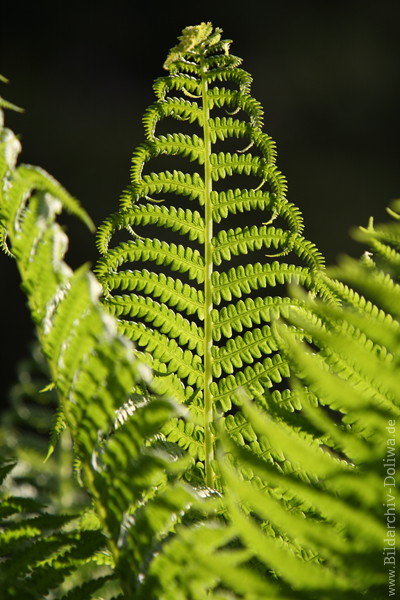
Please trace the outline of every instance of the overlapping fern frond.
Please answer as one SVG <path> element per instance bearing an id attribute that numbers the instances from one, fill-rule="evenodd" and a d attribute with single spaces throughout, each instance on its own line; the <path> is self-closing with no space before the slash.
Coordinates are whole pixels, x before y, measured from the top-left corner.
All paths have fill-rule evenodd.
<path id="1" fill-rule="evenodd" d="M 396 569 L 399 529 L 398 463 L 400 404 L 398 383 L 399 363 L 399 269 L 400 227 L 397 223 L 359 230 L 357 236 L 370 244 L 372 252 L 365 254 L 361 260 L 346 259 L 325 278 L 325 284 L 343 301 L 339 307 L 308 299 L 289 315 L 286 323 L 274 323 L 276 341 L 298 377 L 291 394 L 292 407 L 282 411 L 275 393 L 266 395 L 265 402 L 269 412 L 259 410 L 248 396 L 239 396 L 243 406 L 243 431 L 249 424 L 255 435 L 244 447 L 239 427 L 228 437 L 220 427 L 220 453 L 217 457 L 222 484 L 224 513 L 229 523 L 227 528 L 185 529 L 167 544 L 162 555 L 154 560 L 151 569 L 157 581 L 166 581 L 177 597 L 193 598 L 200 584 L 200 567 L 193 572 L 188 549 L 208 574 L 207 584 L 222 597 L 261 599 L 270 598 L 316 600 L 371 600 L 395 596 L 398 583 Z M 315 345 L 310 349 L 294 335 L 292 325 L 303 328 Z M 177 567 L 176 556 L 183 560 L 184 570 Z M 167 598 L 160 586 L 160 598 Z"/>
<path id="2" fill-rule="evenodd" d="M 4 492 L 0 496 L 0 586 L 2 599 L 23 598 L 27 600 L 42 598 L 53 598 L 56 590 L 65 582 L 79 574 L 81 585 L 75 589 L 75 599 L 91 597 L 106 586 L 116 576 L 110 570 L 107 574 L 96 572 L 96 554 L 103 552 L 106 546 L 106 538 L 99 529 L 90 530 L 80 527 L 79 515 L 69 514 L 54 514 L 32 498 L 10 495 Z M 12 470 L 13 464 L 4 462 L 0 466 L 0 486 L 8 473 Z M 90 576 L 86 572 L 87 582 L 82 577 L 82 572 L 91 563 Z M 80 588 L 86 592 L 85 597 L 80 594 Z"/>
<path id="3" fill-rule="evenodd" d="M 397 539 L 399 535 L 399 474 L 397 462 L 400 441 L 399 342 L 400 320 L 399 301 L 399 265 L 400 229 L 397 212 L 390 210 L 397 222 L 374 227 L 372 221 L 367 228 L 360 228 L 354 236 L 368 244 L 369 249 L 359 261 L 345 256 L 337 266 L 323 276 L 326 284 L 341 300 L 340 307 L 309 299 L 290 313 L 287 324 L 276 324 L 277 342 L 297 374 L 296 393 L 302 397 L 303 412 L 314 429 L 314 442 L 320 446 L 321 456 L 312 469 L 317 478 L 308 485 L 287 471 L 285 477 L 253 453 L 237 449 L 235 453 L 241 465 L 255 472 L 261 481 L 267 481 L 281 489 L 288 488 L 302 511 L 304 506 L 312 507 L 313 517 L 305 523 L 292 523 L 289 530 L 296 534 L 296 541 L 313 553 L 321 567 L 315 583 L 315 598 L 379 598 L 395 596 Z M 259 414 L 250 419 L 256 430 L 262 429 L 271 446 L 281 442 L 286 465 L 297 460 L 302 480 L 307 472 L 300 446 L 284 443 L 283 432 L 279 432 L 279 442 L 272 422 Z M 247 493 L 239 482 L 237 487 L 242 489 L 233 508 L 245 524 L 249 522 L 241 510 L 245 502 L 275 528 L 283 524 L 272 517 L 274 510 L 267 510 L 267 502 L 254 491 Z M 309 348 L 294 337 L 290 330 L 293 325 L 303 328 L 313 341 L 313 347 Z M 313 599 L 311 565 L 301 565 L 297 585 L 303 577 Z M 273 553 L 265 557 L 266 563 L 279 572 L 280 565 L 272 566 Z M 325 409 L 316 410 L 314 396 Z M 243 535 L 250 535 L 249 530 L 243 528 Z M 290 517 L 285 513 L 285 527 Z M 314 462 L 317 453 L 309 454 Z M 288 573 L 282 574 L 285 580 L 290 578 Z M 326 579 L 321 575 L 327 567 Z"/>
<path id="4" fill-rule="evenodd" d="M 125 599 L 134 598 L 149 559 L 175 524 L 197 501 L 195 491 L 182 487 L 176 479 L 182 468 L 178 452 L 165 445 L 161 448 L 156 437 L 162 428 L 177 413 L 171 401 L 162 397 L 149 401 L 147 388 L 152 388 L 150 369 L 139 361 L 130 342 L 117 333 L 115 321 L 99 304 L 100 286 L 86 265 L 73 272 L 64 260 L 68 238 L 56 219 L 63 208 L 79 216 L 92 228 L 90 219 L 76 201 L 43 170 L 27 165 L 15 166 L 20 144 L 11 131 L 3 129 L 0 150 L 0 171 L 3 183 L 0 189 L 0 218 L 9 251 L 15 258 L 44 355 L 48 361 L 51 377 L 58 394 L 64 419 L 72 438 L 81 479 L 91 498 L 95 523 L 94 531 L 81 531 L 53 534 L 54 530 L 65 521 L 43 517 L 43 526 L 32 528 L 29 514 L 21 525 L 21 535 L 27 539 L 19 554 L 4 532 L 7 560 L 2 565 L 2 594 L 11 599 L 19 588 L 31 585 L 32 597 L 41 597 L 60 584 L 76 564 L 88 559 L 106 544 L 107 564 L 113 568 L 112 577 Z M 66 597 L 91 597 L 101 587 L 93 580 L 76 587 Z M 18 516 L 26 509 L 25 503 L 16 504 Z M 143 386 L 142 396 L 132 394 L 137 385 Z M 9 500 L 2 498 L 2 506 L 7 516 Z M 7 520 L 4 525 L 12 531 L 19 528 Z M 101 545 L 89 541 L 100 536 Z M 35 505 L 32 518 L 39 512 Z"/>
<path id="5" fill-rule="evenodd" d="M 210 580 L 219 573 L 220 592 L 228 590 L 236 598 L 269 598 L 317 600 L 372 600 L 395 596 L 398 579 L 396 569 L 399 529 L 398 465 L 400 398 L 398 383 L 399 363 L 399 269 L 400 223 L 375 227 L 359 230 L 357 236 L 368 243 L 371 249 L 361 260 L 346 259 L 328 275 L 324 275 L 325 283 L 342 301 L 341 305 L 332 305 L 297 295 L 305 301 L 289 314 L 286 323 L 274 322 L 275 339 L 297 377 L 290 397 L 294 405 L 283 411 L 275 393 L 266 395 L 265 404 L 270 411 L 260 411 L 249 397 L 242 394 L 243 423 L 251 426 L 255 436 L 244 447 L 238 427 L 229 437 L 220 428 L 221 450 L 218 460 L 224 494 L 224 506 L 230 527 L 221 533 L 236 542 L 226 556 L 226 569 L 221 571 L 217 551 L 214 561 L 207 561 L 213 538 L 209 534 L 207 547 L 203 541 Z M 190 590 L 189 575 L 174 571 L 170 554 L 166 551 L 153 566 L 169 574 L 171 588 Z M 293 332 L 302 327 L 313 342 L 312 349 L 299 340 Z M 185 538 L 194 542 L 196 533 L 192 531 Z M 201 548 L 203 532 L 198 532 L 198 543 Z"/>
<path id="6" fill-rule="evenodd" d="M 392 439 L 389 448 L 398 447 L 399 436 L 389 424 L 398 418 L 398 408 L 388 411 L 383 419 L 380 407 L 354 403 L 354 389 L 348 384 L 348 395 L 343 397 L 338 385 L 336 395 L 353 426 L 340 427 L 332 416 L 311 405 L 303 397 L 303 407 L 310 422 L 319 431 L 319 446 L 300 436 L 249 405 L 243 412 L 266 447 L 269 443 L 281 451 L 281 460 L 293 465 L 291 469 L 283 469 L 262 456 L 238 444 L 230 449 L 236 465 L 227 464 L 221 468 L 227 491 L 225 498 L 228 512 L 244 548 L 248 548 L 259 571 L 273 574 L 279 583 L 280 597 L 304 598 L 311 600 L 358 600 L 389 597 L 389 589 L 395 589 L 394 548 L 398 529 L 398 494 L 386 487 L 382 465 L 388 462 L 388 438 Z M 330 390 L 332 383 L 324 369 L 320 374 L 320 388 Z M 306 370 L 310 377 L 318 377 L 318 367 L 312 365 Z M 333 439 L 337 450 L 337 455 L 326 452 Z M 366 436 L 364 428 L 373 428 L 374 435 Z M 345 452 L 348 460 L 341 459 Z"/>
<path id="7" fill-rule="evenodd" d="M 359 228 L 355 233 L 355 237 L 368 244 L 369 248 L 359 261 L 348 257 L 342 258 L 338 266 L 330 269 L 329 274 L 321 275 L 326 284 L 341 301 L 341 307 L 330 306 L 315 301 L 306 303 L 304 311 L 299 308 L 291 312 L 290 323 L 296 323 L 308 331 L 319 350 L 318 355 L 313 360 L 328 371 L 336 385 L 351 386 L 353 390 L 353 403 L 357 404 L 363 394 L 363 404 L 371 404 L 383 412 L 395 410 L 399 403 L 397 382 L 399 321 L 400 314 L 398 301 L 400 297 L 399 276 L 399 251 L 400 229 L 397 221 L 374 227 L 372 220 L 367 228 Z M 295 352 L 296 360 L 310 360 L 309 354 Z M 313 382 L 314 390 L 324 402 L 326 391 L 320 394 L 317 382 Z M 337 400 L 333 408 L 341 412 L 341 403 Z M 392 209 L 390 213 L 400 219 Z"/>
<path id="8" fill-rule="evenodd" d="M 147 109 L 143 121 L 147 139 L 133 154 L 130 188 L 122 196 L 120 210 L 104 222 L 99 231 L 98 246 L 102 256 L 95 271 L 105 291 L 104 306 L 119 319 L 119 330 L 136 343 L 164 386 L 189 407 L 196 425 L 174 424 L 165 434 L 193 454 L 208 485 L 215 485 L 211 464 L 214 456 L 214 421 L 229 413 L 240 427 L 240 412 L 235 404 L 235 393 L 242 385 L 256 393 L 278 385 L 289 376 L 289 365 L 277 348 L 271 328 L 272 318 L 285 313 L 298 301 L 286 297 L 285 284 L 295 281 L 328 299 L 331 293 L 313 277 L 323 267 L 323 260 L 316 247 L 302 237 L 302 220 L 298 209 L 286 200 L 286 180 L 275 164 L 275 143 L 262 129 L 263 115 L 261 105 L 250 94 L 251 76 L 240 67 L 241 60 L 229 53 L 231 41 L 221 39 L 221 30 L 208 23 L 184 29 L 178 45 L 172 49 L 164 65 L 170 74 L 157 80 L 154 86 L 157 101 Z"/>

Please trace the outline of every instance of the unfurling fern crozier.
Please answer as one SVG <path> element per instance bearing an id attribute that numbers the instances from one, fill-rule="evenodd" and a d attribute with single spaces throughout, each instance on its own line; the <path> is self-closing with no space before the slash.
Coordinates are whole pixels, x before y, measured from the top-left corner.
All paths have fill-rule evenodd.
<path id="1" fill-rule="evenodd" d="M 262 130 L 263 114 L 260 104 L 250 94 L 251 76 L 240 67 L 241 60 L 229 53 L 231 41 L 221 39 L 221 30 L 208 23 L 186 28 L 164 64 L 169 74 L 155 81 L 156 102 L 147 109 L 143 119 L 146 139 L 133 154 L 130 186 L 122 196 L 119 211 L 106 220 L 99 230 L 98 246 L 102 256 L 95 271 L 104 289 L 104 304 L 118 318 L 121 331 L 134 341 L 154 370 L 160 386 L 188 406 L 192 417 L 189 421 L 177 420 L 164 432 L 168 439 L 181 445 L 194 457 L 207 485 L 213 485 L 214 423 L 216 418 L 224 420 L 226 427 L 236 439 L 251 443 L 256 437 L 241 415 L 237 391 L 244 387 L 255 397 L 262 398 L 264 389 L 280 386 L 274 393 L 290 404 L 291 394 L 280 383 L 290 375 L 288 365 L 279 352 L 270 325 L 272 319 L 287 312 L 296 301 L 277 293 L 278 286 L 295 280 L 314 292 L 325 293 L 316 285 L 314 275 L 323 268 L 323 261 L 315 246 L 302 237 L 302 220 L 298 209 L 286 199 L 287 181 L 277 168 L 275 144 Z M 111 238 L 116 235 L 120 241 L 111 246 Z"/>

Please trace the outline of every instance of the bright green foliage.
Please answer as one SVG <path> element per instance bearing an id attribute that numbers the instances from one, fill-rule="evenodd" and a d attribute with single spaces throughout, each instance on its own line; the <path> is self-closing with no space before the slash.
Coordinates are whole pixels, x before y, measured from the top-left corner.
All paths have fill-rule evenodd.
<path id="1" fill-rule="evenodd" d="M 178 45 L 172 49 L 164 65 L 170 74 L 155 81 L 156 102 L 147 109 L 143 121 L 147 140 L 133 152 L 131 185 L 122 197 L 120 210 L 104 222 L 99 231 L 98 248 L 103 255 L 96 268 L 96 273 L 105 290 L 104 306 L 119 319 L 119 331 L 136 343 L 166 389 L 189 407 L 194 423 L 172 423 L 166 433 L 169 440 L 176 442 L 198 461 L 200 479 L 215 487 L 213 468 L 215 421 L 230 412 L 235 427 L 240 427 L 241 416 L 235 398 L 237 389 L 245 386 L 255 394 L 280 384 L 291 373 L 287 361 L 280 355 L 270 325 L 273 318 L 286 313 L 297 301 L 279 294 L 279 286 L 295 280 L 314 292 L 327 296 L 324 285 L 315 283 L 314 275 L 322 269 L 323 261 L 315 246 L 301 237 L 302 221 L 298 209 L 286 200 L 286 181 L 275 165 L 275 143 L 262 131 L 263 115 L 260 104 L 250 94 L 251 76 L 240 67 L 241 59 L 229 54 L 230 40 L 221 40 L 221 29 L 213 29 L 210 23 L 184 29 Z M 127 234 L 124 240 L 110 248 L 111 237 L 122 229 Z M 236 226 L 244 221 L 254 224 Z M 150 171 L 158 166 L 164 170 Z"/>
<path id="2" fill-rule="evenodd" d="M 317 486 L 318 490 L 307 490 L 303 484 L 289 482 L 291 491 L 308 502 L 323 518 L 319 526 L 304 523 L 296 535 L 298 541 L 310 526 L 320 561 L 324 557 L 324 564 L 333 568 L 326 580 L 329 598 L 384 598 L 394 596 L 395 568 L 394 550 L 398 545 L 400 514 L 398 489 L 400 478 L 397 462 L 400 439 L 399 341 L 400 321 L 399 297 L 400 291 L 400 215 L 390 210 L 397 221 L 374 228 L 372 220 L 367 229 L 361 228 L 354 235 L 370 247 L 360 261 L 345 257 L 324 281 L 343 302 L 339 307 L 308 300 L 303 309 L 292 310 L 289 322 L 305 329 L 314 343 L 313 351 L 301 345 L 284 325 L 277 326 L 279 343 L 300 377 L 297 386 L 299 395 L 314 393 L 320 403 L 335 412 L 316 411 L 311 402 L 305 414 L 316 429 L 318 442 L 343 460 L 336 459 L 332 471 L 320 463 L 324 479 Z M 265 472 L 269 482 L 284 483 L 280 474 L 277 479 L 268 465 L 261 465 L 257 458 L 247 459 L 241 455 L 259 473 Z M 328 579 L 333 576 L 341 592 L 334 593 L 335 586 Z M 321 586 L 322 569 L 316 579 L 316 585 Z M 306 576 L 308 570 L 303 564 L 300 571 Z M 272 425 L 265 421 L 266 434 Z M 301 455 L 297 450 L 294 457 L 297 461 Z M 256 429 L 262 426 L 258 416 Z M 291 459 L 289 449 L 284 459 Z M 310 542 L 311 538 L 308 533 L 305 541 Z M 318 542 L 319 528 L 322 536 Z"/>
<path id="3" fill-rule="evenodd" d="M 383 483 L 399 441 L 399 395 L 398 386 L 400 226 L 396 224 L 360 231 L 373 250 L 360 261 L 347 260 L 330 276 L 322 272 L 320 258 L 314 247 L 300 236 L 298 212 L 284 198 L 284 181 L 273 164 L 273 145 L 261 130 L 261 111 L 249 94 L 249 77 L 229 53 L 229 44 L 208 24 L 186 29 L 165 63 L 171 74 L 155 83 L 158 100 L 145 116 L 148 141 L 134 154 L 132 187 L 123 198 L 123 208 L 105 223 L 98 239 L 105 256 L 96 269 L 107 294 L 102 307 L 100 286 L 86 265 L 73 272 L 64 261 L 68 238 L 56 220 L 63 207 L 93 225 L 78 203 L 42 169 L 16 164 L 20 145 L 11 131 L 0 128 L 0 213 L 3 249 L 15 258 L 60 405 L 56 433 L 65 427 L 72 439 L 78 479 L 90 498 L 90 507 L 73 516 L 47 510 L 34 501 L 2 490 L 0 498 L 0 587 L 3 599 L 82 600 L 373 600 L 390 596 L 386 541 L 396 531 L 384 514 L 398 516 L 397 474 L 390 492 Z M 148 175 L 143 172 L 148 159 L 183 156 L 205 167 L 202 174 L 163 171 Z M 155 136 L 155 126 L 166 115 L 200 124 L 202 135 L 172 134 Z M 213 185 L 232 172 L 260 178 L 259 188 L 216 190 Z M 210 152 L 213 143 L 245 137 L 260 154 Z M 267 213 L 272 223 L 220 229 L 219 224 L 257 210 Z M 160 226 L 185 238 L 185 245 L 141 237 L 141 228 Z M 229 264 L 231 257 L 271 248 L 276 254 L 271 261 Z M 155 195 L 170 193 L 196 203 L 198 211 L 156 202 Z M 312 293 L 281 296 L 271 294 L 277 286 L 296 281 Z M 217 475 L 218 491 L 195 483 L 193 460 L 205 465 L 206 485 Z M 162 271 L 118 269 L 128 261 L 153 261 Z M 210 115 L 214 107 L 245 112 L 249 120 Z M 108 250 L 109 238 L 123 228 L 132 238 Z M 10 460 L 0 464 L 0 484 L 11 468 Z M 294 385 L 271 390 L 291 373 Z M 278 261 L 289 251 L 296 261 Z M 161 393 L 175 394 L 180 406 Z M 280 217 L 286 227 L 271 224 Z M 138 352 L 124 333 L 139 344 Z M 186 97 L 170 98 L 170 90 Z M 129 290 L 127 297 L 113 291 Z M 125 318 L 117 321 L 109 312 Z"/>
<path id="4" fill-rule="evenodd" d="M 65 429 L 65 422 L 60 411 L 56 390 L 48 388 L 49 376 L 47 363 L 36 340 L 27 347 L 27 356 L 16 365 L 16 382 L 8 392 L 9 408 L 3 411 L 0 418 L 0 457 L 14 457 L 18 464 L 8 480 L 7 491 L 12 494 L 22 493 L 42 504 L 49 502 L 50 497 L 53 507 L 76 512 L 86 504 L 86 496 L 80 489 L 73 475 L 73 450 L 69 434 Z M 54 443 L 50 444 L 53 451 L 50 459 L 43 465 L 43 460 L 49 449 L 48 433 L 53 428 Z"/>
<path id="5" fill-rule="evenodd" d="M 365 255 L 361 261 L 347 259 L 332 273 L 336 279 L 325 276 L 325 283 L 343 299 L 340 307 L 309 300 L 290 314 L 289 321 L 306 330 L 320 350 L 318 354 L 301 344 L 290 325 L 274 324 L 277 342 L 296 373 L 301 374 L 291 398 L 298 398 L 298 408 L 283 408 L 276 394 L 268 394 L 264 400 L 269 412 L 261 411 L 245 396 L 241 397 L 245 422 L 251 426 L 257 437 L 244 448 L 238 431 L 229 437 L 220 430 L 221 454 L 217 458 L 224 490 L 223 503 L 229 526 L 223 529 L 206 527 L 182 531 L 164 547 L 163 553 L 155 559 L 151 568 L 155 581 L 168 583 L 172 592 L 170 597 L 157 588 L 156 598 L 207 598 L 197 590 L 218 581 L 218 598 L 302 598 L 308 600 L 374 600 L 394 595 L 396 577 L 393 547 L 399 535 L 399 476 L 396 467 L 399 443 L 400 395 L 398 387 L 399 319 L 399 270 L 400 225 L 394 224 L 360 231 L 359 236 L 366 239 L 375 253 Z M 221 551 L 221 543 L 229 542 L 229 550 Z"/>
<path id="6" fill-rule="evenodd" d="M 10 130 L 1 130 L 0 167 L 3 182 L 0 199 L 0 215 L 4 233 L 3 239 L 9 241 L 9 252 L 15 257 L 44 354 L 48 360 L 51 376 L 58 394 L 63 416 L 72 438 L 81 479 L 92 500 L 96 529 L 101 529 L 101 535 L 80 532 L 53 534 L 54 530 L 71 518 L 59 521 L 43 516 L 43 526 L 30 531 L 28 514 L 24 522 L 22 534 L 26 537 L 27 549 L 20 559 L 5 532 L 6 555 L 11 554 L 1 571 L 4 594 L 14 597 L 19 586 L 29 586 L 36 599 L 61 583 L 71 570 L 72 560 L 79 566 L 79 557 L 74 555 L 74 544 L 78 543 L 82 557 L 86 560 L 106 544 L 108 562 L 114 569 L 126 598 L 132 598 L 140 583 L 139 573 L 145 572 L 147 557 L 169 532 L 178 515 L 183 515 L 196 500 L 196 495 L 174 482 L 181 469 L 176 452 L 171 459 L 166 446 L 162 451 L 154 437 L 175 412 L 167 398 L 147 402 L 146 393 L 135 406 L 130 395 L 136 385 L 151 386 L 150 370 L 136 359 L 131 343 L 117 334 L 115 322 L 103 309 L 98 300 L 100 286 L 85 265 L 74 273 L 63 260 L 68 240 L 56 219 L 63 207 L 79 216 L 91 227 L 91 221 L 73 198 L 43 170 L 25 165 L 15 166 L 20 144 Z M 75 590 L 73 597 L 89 597 L 90 589 L 98 590 L 93 580 L 83 587 L 83 591 Z M 54 553 L 61 555 L 70 550 L 70 558 L 54 563 Z M 19 503 L 15 512 L 18 516 L 28 511 L 24 503 Z M 6 496 L 1 500 L 6 515 L 9 502 Z M 3 526 L 12 531 L 15 526 L 7 520 Z M 35 505 L 32 510 L 34 518 L 40 509 Z M 88 544 L 94 535 L 97 542 Z M 54 580 L 49 576 L 54 567 Z M 19 572 L 19 564 L 27 570 Z"/>
<path id="7" fill-rule="evenodd" d="M 251 407 L 245 412 L 250 422 L 264 443 L 276 444 L 281 450 L 283 460 L 293 464 L 284 470 L 239 445 L 231 449 L 245 478 L 241 478 L 238 472 L 227 466 L 223 470 L 229 492 L 226 496 L 227 509 L 245 547 L 251 548 L 255 560 L 276 574 L 282 589 L 296 590 L 299 598 L 325 599 L 384 598 L 388 588 L 388 567 L 384 564 L 382 554 L 387 534 L 384 515 L 388 498 L 383 487 L 382 460 L 386 457 L 384 424 L 379 410 L 358 408 L 356 414 L 350 410 L 353 402 L 346 403 L 347 397 L 343 403 L 349 410 L 356 432 L 350 435 L 338 430 L 335 420 L 304 402 L 311 423 L 319 428 L 319 445 L 287 430 Z M 376 421 L 381 425 L 374 439 L 379 445 L 371 447 L 371 440 L 366 441 L 358 430 L 363 428 L 364 423 Z M 348 451 L 348 460 L 340 460 L 327 453 L 322 444 L 331 443 L 332 431 L 337 441 L 337 448 Z M 392 505 L 391 514 L 398 520 L 398 510 Z M 358 459 L 356 463 L 347 462 L 355 454 Z"/>
<path id="8" fill-rule="evenodd" d="M 112 572 L 95 577 L 94 572 L 96 561 L 96 553 L 102 550 L 106 543 L 103 533 L 98 530 L 85 530 L 79 526 L 77 515 L 65 514 L 58 515 L 48 511 L 38 502 L 30 498 L 2 494 L 0 508 L 0 586 L 2 600 L 18 599 L 37 600 L 48 596 L 53 597 L 52 590 L 58 589 L 64 580 L 84 573 L 87 565 L 91 563 L 91 578 L 83 586 L 94 593 L 115 577 Z M 0 485 L 13 467 L 13 464 L 4 462 L 0 466 Z M 75 598 L 82 597 L 77 594 Z"/>

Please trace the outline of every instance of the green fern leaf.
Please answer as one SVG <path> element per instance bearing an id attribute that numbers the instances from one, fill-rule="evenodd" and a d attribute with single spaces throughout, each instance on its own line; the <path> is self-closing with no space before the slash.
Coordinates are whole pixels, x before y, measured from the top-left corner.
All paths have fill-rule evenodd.
<path id="1" fill-rule="evenodd" d="M 292 282 L 300 282 L 315 293 L 331 300 L 336 296 L 317 275 L 323 268 L 323 260 L 316 247 L 301 236 L 302 222 L 298 209 L 286 201 L 287 181 L 277 168 L 275 144 L 262 130 L 263 118 L 261 104 L 250 95 L 251 76 L 239 67 L 241 60 L 229 54 L 230 41 L 221 40 L 221 31 L 212 29 L 210 23 L 184 30 L 181 42 L 172 50 L 164 65 L 170 74 L 157 80 L 154 87 L 157 100 L 146 112 L 143 121 L 147 140 L 133 153 L 130 188 L 121 197 L 121 210 L 106 220 L 99 230 L 98 247 L 102 255 L 95 270 L 105 292 L 104 306 L 120 320 L 120 332 L 136 342 L 144 358 L 158 373 L 177 375 L 184 387 L 194 388 L 194 398 L 203 397 L 203 447 L 200 451 L 197 437 L 190 445 L 186 424 L 164 434 L 185 448 L 198 448 L 198 459 L 205 462 L 206 481 L 209 486 L 214 483 L 212 422 L 235 405 L 235 394 L 240 386 L 249 386 L 256 394 L 290 376 L 288 365 L 281 357 L 268 324 L 272 319 L 285 314 L 296 302 L 279 296 L 273 288 Z M 231 226 L 236 214 L 250 221 L 256 210 L 254 225 Z M 111 245 L 114 234 L 123 230 L 129 234 L 129 240 Z M 161 158 L 169 167 L 151 172 L 147 170 Z M 240 142 L 235 151 L 227 150 L 222 145 Z M 177 160 L 186 162 L 186 170 L 173 167 Z M 178 126 L 184 122 L 190 132 L 181 133 Z M 180 246 L 172 241 L 171 232 L 179 236 Z M 242 177 L 243 187 L 229 183 Z M 191 404 L 190 395 L 183 392 L 187 404 Z M 167 121 L 168 133 L 160 130 Z M 161 239 L 151 237 L 156 229 Z M 279 227 L 271 224 L 279 218 Z M 135 293 L 122 294 L 125 289 Z M 178 279 L 173 272 L 185 277 Z"/>
<path id="2" fill-rule="evenodd" d="M 158 394 L 151 381 L 151 370 L 138 357 L 129 341 L 118 333 L 117 324 L 99 303 L 100 286 L 86 265 L 74 271 L 63 261 L 69 240 L 56 220 L 63 207 L 91 224 L 85 212 L 65 190 L 40 170 L 29 167 L 15 167 L 15 157 L 5 143 L 0 148 L 8 185 L 1 188 L 0 218 L 20 272 L 22 283 L 60 401 L 63 417 L 72 437 L 80 478 L 91 498 L 98 522 L 104 534 L 96 530 L 54 530 L 72 519 L 45 515 L 42 522 L 37 518 L 19 518 L 23 510 L 38 511 L 37 503 L 7 498 L 0 508 L 0 547 L 4 554 L 0 562 L 0 585 L 5 599 L 14 597 L 39 598 L 54 593 L 79 566 L 93 562 L 106 545 L 114 572 L 116 594 L 123 590 L 125 598 L 133 598 L 141 584 L 140 574 L 147 569 L 146 558 L 154 553 L 161 540 L 171 534 L 173 527 L 197 501 L 195 492 L 180 485 L 175 479 L 186 467 L 186 460 L 180 460 L 182 451 L 173 444 L 160 449 L 159 431 L 173 418 L 181 414 L 167 398 L 148 399 Z M 156 357 L 163 365 L 166 359 L 184 378 L 198 383 L 200 358 L 187 348 L 179 358 L 176 340 L 156 330 L 152 340 L 149 330 L 145 330 L 146 344 L 157 345 Z M 160 242 L 159 247 L 173 267 L 182 261 L 192 276 L 203 275 L 201 255 L 181 246 L 170 247 Z M 166 309 L 164 326 L 169 334 L 182 337 L 184 327 L 189 345 L 197 344 L 198 330 Z M 152 302 L 145 302 L 137 309 L 151 321 L 159 322 Z M 106 579 L 76 587 L 78 596 L 102 587 Z M 142 254 L 158 261 L 154 245 L 144 242 L 141 248 Z M 7 475 L 8 466 L 2 465 L 0 475 Z M 174 293 L 177 299 L 182 292 L 177 285 Z M 153 282 L 160 292 L 164 284 Z M 167 394 L 176 382 L 170 381 Z M 158 388 L 165 384 L 160 377 Z M 117 253 L 113 260 L 121 260 Z"/>
<path id="3" fill-rule="evenodd" d="M 258 546 L 259 558 L 292 586 L 316 591 L 318 597 L 375 598 L 391 594 L 390 573 L 394 563 L 391 539 L 397 536 L 398 507 L 395 489 L 398 483 L 394 457 L 400 440 L 397 424 L 400 414 L 400 400 L 398 384 L 398 280 L 396 266 L 400 235 L 399 223 L 391 223 L 376 227 L 370 226 L 356 235 L 369 245 L 371 250 L 358 261 L 345 257 L 324 276 L 326 285 L 341 299 L 341 306 L 333 306 L 308 297 L 303 305 L 295 307 L 285 319 L 292 326 L 301 327 L 313 340 L 312 350 L 296 339 L 287 324 L 275 323 L 276 340 L 297 376 L 293 394 L 267 399 L 267 404 L 279 411 L 279 403 L 298 397 L 297 410 L 302 407 L 303 422 L 297 420 L 296 429 L 302 435 L 290 440 L 294 433 L 293 426 L 284 428 L 245 403 L 246 426 L 253 428 L 258 441 L 243 449 L 240 423 L 229 422 L 235 444 L 236 467 L 251 483 L 244 482 L 229 466 L 228 477 L 236 477 L 238 494 L 232 507 L 243 537 L 254 547 Z M 258 532 L 251 514 L 270 523 L 275 545 L 279 537 L 284 543 L 279 550 L 299 557 L 298 565 L 287 570 L 281 566 L 289 563 L 283 558 L 273 566 L 274 550 L 261 555 L 269 542 Z M 288 513 L 281 498 L 259 492 L 272 486 L 276 489 L 289 489 L 296 506 Z M 303 567 L 302 553 L 307 550 L 317 562 L 319 571 L 306 573 L 310 566 Z M 297 506 L 312 508 L 310 519 L 296 518 Z M 271 449 L 281 446 L 283 463 L 270 461 Z M 280 412 L 288 426 L 292 423 L 287 414 Z M 304 416 L 310 426 L 310 436 L 304 427 Z M 317 408 L 316 397 L 328 410 Z M 255 446 L 262 440 L 266 442 L 263 450 Z M 290 578 L 296 572 L 296 582 Z"/>

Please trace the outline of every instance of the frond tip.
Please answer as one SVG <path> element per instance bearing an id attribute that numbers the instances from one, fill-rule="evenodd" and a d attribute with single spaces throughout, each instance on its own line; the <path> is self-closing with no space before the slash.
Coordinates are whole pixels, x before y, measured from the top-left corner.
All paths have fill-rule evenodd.
<path id="1" fill-rule="evenodd" d="M 220 41 L 222 29 L 216 28 L 214 32 L 211 22 L 206 23 L 202 22 L 200 25 L 187 27 L 182 31 L 182 35 L 178 37 L 179 43 L 171 49 L 163 65 L 166 70 L 170 70 L 170 68 L 173 63 L 182 59 L 186 53 L 189 53 L 194 51 L 196 47 L 205 45 L 206 44 L 210 46 L 215 44 Z"/>

